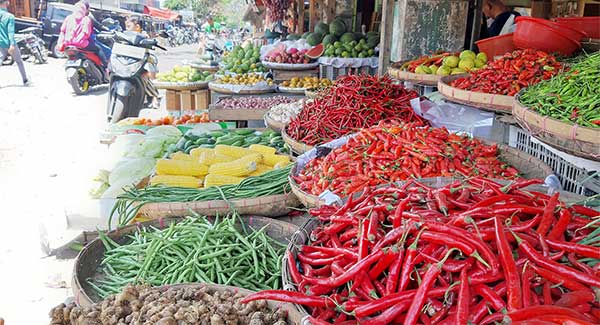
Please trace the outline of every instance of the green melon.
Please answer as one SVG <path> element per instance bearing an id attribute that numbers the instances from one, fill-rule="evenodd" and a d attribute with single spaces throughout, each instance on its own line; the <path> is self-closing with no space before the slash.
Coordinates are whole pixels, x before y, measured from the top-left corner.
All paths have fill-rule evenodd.
<path id="1" fill-rule="evenodd" d="M 297 40 L 301 38 L 302 36 L 303 35 L 295 34 L 290 34 L 287 36 L 287 40 Z"/>
<path id="2" fill-rule="evenodd" d="M 317 24 L 314 30 L 314 32 L 317 32 L 321 34 L 321 35 L 325 35 L 329 33 L 329 25 L 323 22 L 319 22 L 321 23 Z"/>
<path id="3" fill-rule="evenodd" d="M 343 43 L 349 43 L 353 41 L 355 41 L 355 34 L 350 32 L 346 32 L 348 33 L 344 33 L 340 38 L 340 41 Z"/>
<path id="4" fill-rule="evenodd" d="M 335 19 L 329 26 L 329 32 L 337 37 L 339 37 L 343 35 L 346 31 L 346 27 L 345 23 L 341 20 L 339 19 Z"/>
<path id="5" fill-rule="evenodd" d="M 312 32 L 308 32 L 304 33 L 301 37 L 303 39 L 307 39 L 307 38 L 311 33 Z"/>
<path id="6" fill-rule="evenodd" d="M 306 39 L 308 44 L 312 46 L 316 46 L 317 44 L 321 43 L 322 39 L 323 39 L 323 35 L 319 33 L 315 32 L 316 33 L 311 33 Z"/>
<path id="7" fill-rule="evenodd" d="M 327 46 L 328 45 L 332 44 L 337 41 L 337 37 L 334 35 L 326 35 L 323 39 L 322 41 L 323 45 Z"/>

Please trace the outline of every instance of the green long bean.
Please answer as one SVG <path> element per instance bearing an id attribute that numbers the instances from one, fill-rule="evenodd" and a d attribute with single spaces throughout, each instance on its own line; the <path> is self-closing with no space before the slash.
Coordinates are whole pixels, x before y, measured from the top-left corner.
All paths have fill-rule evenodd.
<path id="1" fill-rule="evenodd" d="M 171 224 L 163 229 L 148 227 L 129 235 L 125 244 L 118 244 L 101 232 L 99 236 L 105 248 L 105 253 L 98 269 L 99 276 L 88 280 L 92 289 L 102 298 L 120 292 L 128 283 L 160 285 L 201 281 L 222 284 L 243 284 L 244 288 L 255 291 L 281 288 L 279 280 L 273 282 L 273 276 L 281 273 L 281 262 L 285 247 L 265 234 L 265 229 L 247 229 L 240 226 L 241 220 L 235 212 L 224 218 L 218 218 L 212 223 L 200 216 L 189 217 L 180 222 Z"/>

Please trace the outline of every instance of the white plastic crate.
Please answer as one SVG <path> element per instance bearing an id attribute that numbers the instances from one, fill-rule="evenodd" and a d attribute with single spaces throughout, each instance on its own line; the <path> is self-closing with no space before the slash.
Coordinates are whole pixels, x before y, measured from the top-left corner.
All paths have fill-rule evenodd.
<path id="1" fill-rule="evenodd" d="M 600 182 L 600 162 L 593 161 L 570 155 L 549 146 L 534 138 L 526 131 L 518 127 L 510 126 L 509 133 L 509 146 L 516 148 L 529 154 L 541 160 L 551 167 L 552 169 L 560 179 L 563 190 L 577 194 L 587 196 L 599 194 L 596 183 Z"/>
<path id="2" fill-rule="evenodd" d="M 320 78 L 327 78 L 331 80 L 336 80 L 338 77 L 351 74 L 363 74 L 374 75 L 377 73 L 377 69 L 369 66 L 365 66 L 356 68 L 348 67 L 343 67 L 337 68 L 331 65 L 319 64 L 319 72 Z"/>

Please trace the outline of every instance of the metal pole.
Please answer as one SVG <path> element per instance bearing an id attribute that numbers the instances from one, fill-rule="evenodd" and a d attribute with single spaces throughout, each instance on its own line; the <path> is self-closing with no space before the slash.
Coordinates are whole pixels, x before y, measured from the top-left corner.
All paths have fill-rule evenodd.
<path id="1" fill-rule="evenodd" d="M 479 39 L 480 34 L 482 18 L 482 12 L 483 0 L 474 0 L 475 2 L 474 14 L 472 27 L 471 34 L 470 44 L 469 49 L 473 50 L 475 46 L 475 41 Z"/>

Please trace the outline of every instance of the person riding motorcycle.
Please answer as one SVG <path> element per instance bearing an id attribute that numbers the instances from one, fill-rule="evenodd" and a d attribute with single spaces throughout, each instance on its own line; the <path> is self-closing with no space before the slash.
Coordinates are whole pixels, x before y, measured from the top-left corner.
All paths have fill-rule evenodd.
<path id="1" fill-rule="evenodd" d="M 105 67 L 108 61 L 101 48 L 97 45 L 92 37 L 93 29 L 93 24 L 92 20 L 88 15 L 89 13 L 88 8 L 85 3 L 80 2 L 75 5 L 75 11 L 65 19 L 61 27 L 59 38 L 57 43 L 60 51 L 64 51 L 65 47 L 72 46 L 82 50 L 95 53 L 100 59 Z"/>

